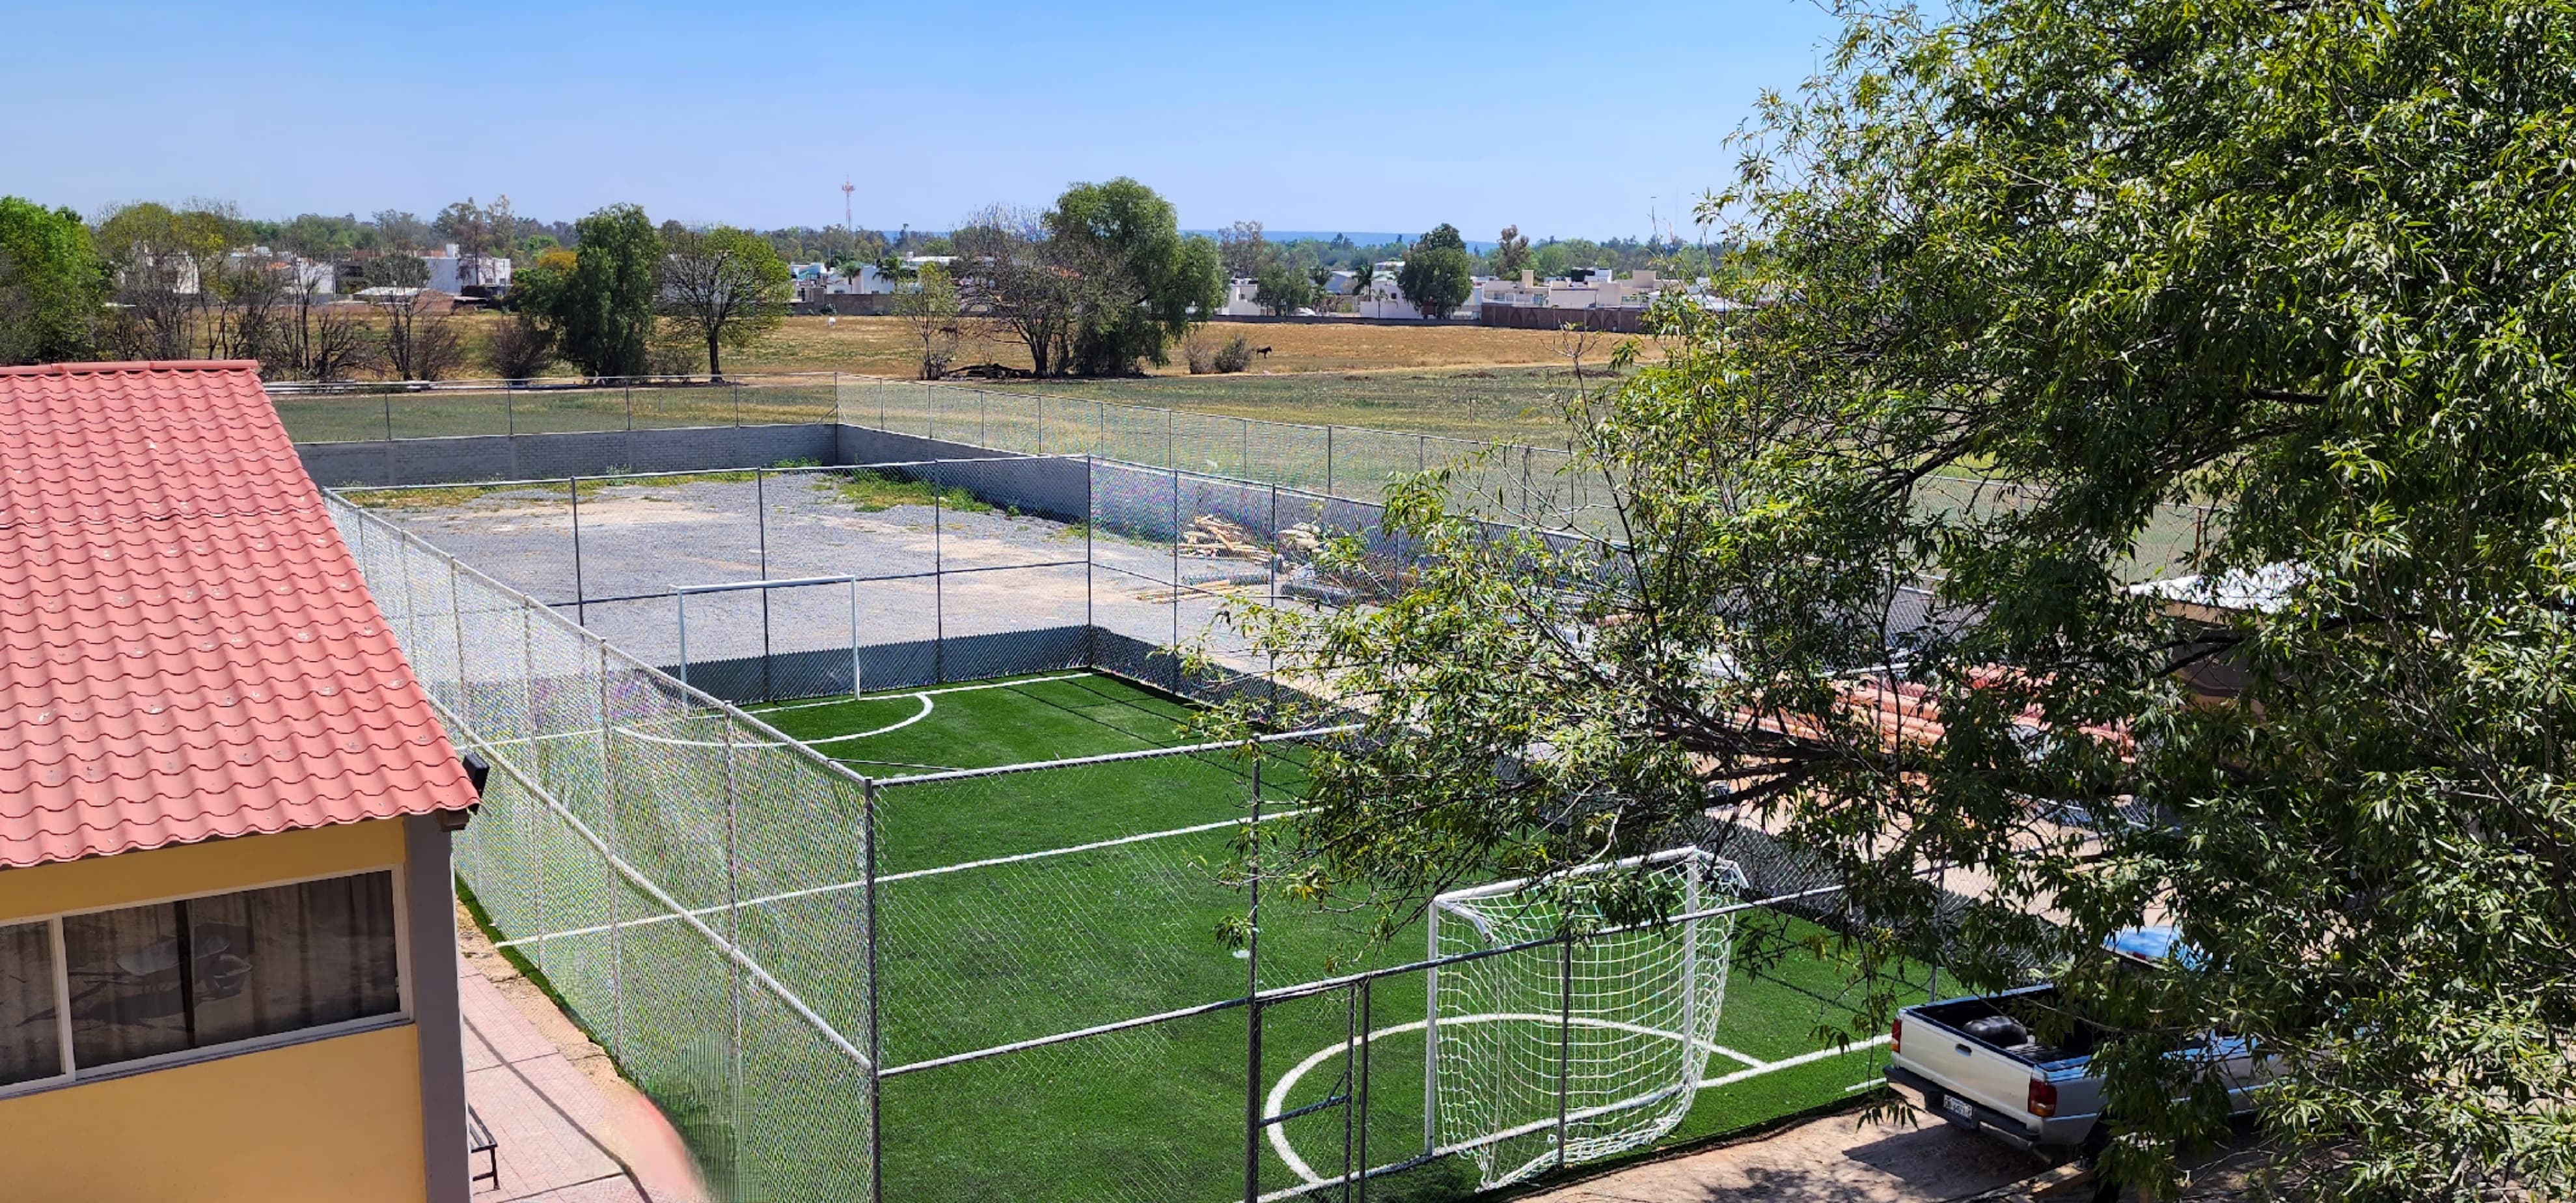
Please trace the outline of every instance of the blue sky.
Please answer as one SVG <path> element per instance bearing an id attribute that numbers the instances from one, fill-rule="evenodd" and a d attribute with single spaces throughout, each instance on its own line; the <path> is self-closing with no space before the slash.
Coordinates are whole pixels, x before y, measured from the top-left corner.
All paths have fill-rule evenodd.
<path id="1" fill-rule="evenodd" d="M 1070 182 L 1133 175 L 1175 201 L 1185 228 L 1254 218 L 1275 229 L 1419 230 L 1444 220 L 1483 240 L 1508 222 L 1537 237 L 1643 235 L 1651 205 L 1687 236 L 1690 201 L 1725 178 L 1725 139 L 1764 87 L 1791 89 L 1813 69 L 1834 23 L 1812 0 L 1341 5 L 986 2 L 972 5 L 837 3 L 374 4 L 341 2 L 103 3 L 12 5 L 10 68 L 0 76 L 0 192 L 93 212 L 121 200 L 229 199 L 256 217 L 405 208 L 427 215 L 449 200 L 506 193 L 522 215 L 569 219 L 613 201 L 638 201 L 656 218 L 766 226 L 838 222 L 846 175 L 861 226 L 939 228 L 994 200 L 1041 206 Z"/>

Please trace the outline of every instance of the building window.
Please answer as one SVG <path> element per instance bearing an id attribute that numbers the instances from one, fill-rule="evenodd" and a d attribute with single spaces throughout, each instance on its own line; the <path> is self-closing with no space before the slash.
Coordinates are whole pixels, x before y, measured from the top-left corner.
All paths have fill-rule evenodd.
<path id="1" fill-rule="evenodd" d="M 64 1072 L 60 1047 L 60 1014 L 57 1007 L 57 980 L 53 965 L 52 924 L 41 922 L 0 927 L 0 1086 L 58 1076 Z"/>
<path id="2" fill-rule="evenodd" d="M 0 928 L 0 1085 L 397 1013 L 401 1005 L 392 873 L 383 871 L 107 911 L 67 915 L 51 922 Z M 68 997 L 71 1066 L 61 1064 L 52 931 L 60 928 L 62 997 Z"/>

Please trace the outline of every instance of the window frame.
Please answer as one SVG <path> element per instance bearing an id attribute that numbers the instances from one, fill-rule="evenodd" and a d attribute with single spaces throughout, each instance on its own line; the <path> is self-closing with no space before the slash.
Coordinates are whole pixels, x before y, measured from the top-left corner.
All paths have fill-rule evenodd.
<path id="1" fill-rule="evenodd" d="M 195 891 L 0 919 L 0 928 L 44 923 L 49 931 L 60 1073 L 0 1086 L 0 1100 L 363 1032 L 412 1024 L 415 1020 L 414 1001 L 415 956 L 412 946 L 408 867 L 402 863 L 257 881 L 216 890 Z M 294 885 L 379 874 L 387 874 L 392 895 L 398 1006 L 391 1012 L 131 1059 L 85 1069 L 77 1064 L 72 1023 L 67 949 L 63 922 L 66 918 L 166 905 Z"/>

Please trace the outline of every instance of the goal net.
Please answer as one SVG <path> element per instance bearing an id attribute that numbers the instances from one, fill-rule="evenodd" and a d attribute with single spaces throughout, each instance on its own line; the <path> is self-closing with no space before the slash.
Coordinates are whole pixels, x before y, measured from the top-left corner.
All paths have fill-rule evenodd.
<path id="1" fill-rule="evenodd" d="M 1471 1157 L 1486 1188 L 1508 1184 L 1559 1165 L 1591 1161 L 1644 1146 L 1671 1131 L 1692 1107 L 1715 1041 L 1732 949 L 1734 914 L 1698 915 L 1738 901 L 1746 885 L 1738 867 L 1699 848 L 1682 848 L 1533 880 L 1515 880 L 1441 894 L 1433 902 L 1429 940 L 1435 958 L 1510 948 L 1574 931 L 1588 935 L 1439 967 L 1431 981 L 1429 1106 L 1436 1146 Z M 1615 927 L 1605 916 L 1613 891 L 1632 899 L 1640 889 L 1658 892 L 1671 922 Z"/>

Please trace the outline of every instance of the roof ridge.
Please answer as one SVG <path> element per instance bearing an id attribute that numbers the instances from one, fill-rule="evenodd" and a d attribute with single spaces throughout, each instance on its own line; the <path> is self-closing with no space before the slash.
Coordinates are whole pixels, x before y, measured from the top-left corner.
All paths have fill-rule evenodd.
<path id="1" fill-rule="evenodd" d="M 262 365 L 256 360 L 211 360 L 196 360 L 62 362 L 58 363 L 0 367 L 0 376 L 60 376 L 144 372 L 179 372 L 202 373 L 245 371 L 256 373 Z"/>

